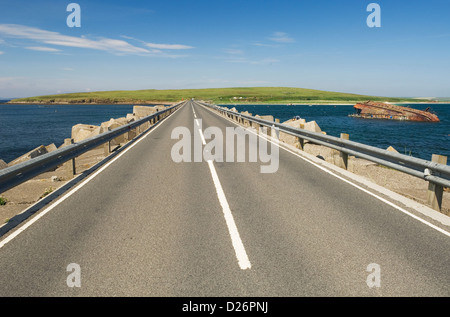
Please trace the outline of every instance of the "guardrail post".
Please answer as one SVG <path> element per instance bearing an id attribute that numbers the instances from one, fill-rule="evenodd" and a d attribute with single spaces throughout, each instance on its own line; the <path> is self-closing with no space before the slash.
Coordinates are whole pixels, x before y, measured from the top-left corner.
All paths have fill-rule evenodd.
<path id="1" fill-rule="evenodd" d="M 104 143 L 104 155 L 107 156 L 111 153 L 111 141 L 107 141 L 109 142 Z M 105 128 L 108 129 L 105 131 L 110 131 L 110 128 L 109 127 Z"/>
<path id="2" fill-rule="evenodd" d="M 340 163 L 341 167 L 342 167 L 347 170 L 348 168 L 348 154 L 343 152 L 341 152 L 339 153 Z M 341 139 L 349 140 L 349 134 L 343 133 L 341 133 L 340 136 Z"/>
<path id="3" fill-rule="evenodd" d="M 297 147 L 301 150 L 303 151 L 304 149 L 304 144 L 305 142 L 303 138 L 297 137 L 298 145 Z"/>
<path id="4" fill-rule="evenodd" d="M 271 137 L 272 135 L 271 130 L 272 132 L 272 128 L 270 127 L 266 127 L 266 135 Z"/>
<path id="5" fill-rule="evenodd" d="M 75 158 L 74 158 L 63 164 L 67 172 L 69 177 L 72 178 L 76 175 L 76 165 Z M 67 146 L 74 143 L 74 139 L 70 138 L 64 140 L 64 146 Z"/>
<path id="6" fill-rule="evenodd" d="M 443 186 L 430 182 L 429 181 L 427 196 L 427 203 L 434 209 L 441 212 L 442 208 L 443 190 Z M 433 154 L 432 157 L 432 162 L 433 162 L 445 165 L 447 164 L 447 156 L 445 156 Z"/>
<path id="7" fill-rule="evenodd" d="M 246 121 L 245 119 L 246 127 L 252 127 L 252 121 L 251 121 L 247 119 Z M 246 114 L 249 116 L 252 116 L 252 114 L 250 113 Z"/>

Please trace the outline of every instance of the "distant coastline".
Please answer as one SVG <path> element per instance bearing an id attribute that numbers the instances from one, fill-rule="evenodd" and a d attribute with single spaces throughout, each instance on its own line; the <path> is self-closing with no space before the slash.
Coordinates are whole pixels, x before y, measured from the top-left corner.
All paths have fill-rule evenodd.
<path id="1" fill-rule="evenodd" d="M 14 102 L 10 100 L 0 100 L 0 104 L 17 105 L 44 105 L 48 106 L 55 105 L 159 105 L 169 105 L 177 103 L 173 101 L 146 101 L 144 102 L 140 101 L 108 102 L 92 102 L 88 103 L 84 102 L 70 102 L 66 101 L 56 102 L 30 101 L 18 102 Z M 282 106 L 301 105 L 324 105 L 347 106 L 355 105 L 359 100 L 342 102 L 336 101 L 328 101 L 309 102 L 299 102 L 293 103 L 289 101 L 283 102 L 284 101 L 272 102 L 234 102 L 211 102 L 215 104 L 226 105 L 278 105 Z M 389 102 L 393 104 L 407 104 L 411 105 L 434 104 L 450 104 L 450 101 L 411 101 L 402 101 L 400 102 Z"/>
<path id="2" fill-rule="evenodd" d="M 15 103 L 13 99 L 9 101 L 2 104 L 15 105 L 71 105 L 132 105 L 136 104 L 149 105 L 169 105 L 174 104 L 177 102 L 169 101 L 153 101 L 137 102 L 133 101 L 115 102 L 92 102 L 88 103 L 84 102 L 62 101 L 55 102 L 33 101 L 16 101 Z M 2 103 L 0 100 L 0 104 Z"/>
<path id="3" fill-rule="evenodd" d="M 110 105 L 117 104 L 171 104 L 183 100 L 187 100 L 193 98 L 197 100 L 202 100 L 216 104 L 274 104 L 287 105 L 291 104 L 295 105 L 304 104 L 352 104 L 369 100 L 382 102 L 399 103 L 431 103 L 436 101 L 428 98 L 420 99 L 416 98 L 372 96 L 301 88 L 283 87 L 237 87 L 235 88 L 182 89 L 162 90 L 148 89 L 150 90 L 116 91 L 84 92 L 42 96 L 14 99 L 8 102 L 10 104 L 41 104 L 45 105 L 60 104 L 89 104 L 87 105 L 106 104 Z"/>

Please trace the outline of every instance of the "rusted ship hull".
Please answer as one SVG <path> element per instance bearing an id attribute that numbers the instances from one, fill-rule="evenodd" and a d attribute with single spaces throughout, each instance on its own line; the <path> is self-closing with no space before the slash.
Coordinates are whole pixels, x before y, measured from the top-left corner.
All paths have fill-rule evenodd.
<path id="1" fill-rule="evenodd" d="M 424 111 L 411 108 L 388 104 L 384 103 L 374 102 L 369 101 L 364 103 L 358 103 L 353 107 L 357 110 L 356 114 L 350 116 L 355 117 L 369 119 L 380 119 L 395 120 L 406 121 L 429 122 L 440 122 L 439 118 L 434 114 L 428 111 L 430 110 L 428 109 Z"/>

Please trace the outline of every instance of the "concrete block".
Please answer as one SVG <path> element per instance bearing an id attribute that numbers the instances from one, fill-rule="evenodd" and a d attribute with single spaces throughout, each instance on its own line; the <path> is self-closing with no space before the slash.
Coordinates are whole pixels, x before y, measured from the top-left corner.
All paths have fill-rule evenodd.
<path id="1" fill-rule="evenodd" d="M 71 138 L 74 140 L 74 144 L 84 140 L 89 138 L 100 134 L 101 127 L 99 126 L 90 125 L 82 124 L 78 124 L 72 127 L 72 134 Z"/>
<path id="2" fill-rule="evenodd" d="M 138 118 L 142 118 L 150 115 L 156 112 L 157 112 L 157 108 L 148 106 L 134 106 L 133 109 L 133 114 Z"/>
<path id="3" fill-rule="evenodd" d="M 55 144 L 52 144 L 48 145 L 45 147 L 47 151 L 47 153 L 49 153 L 53 151 L 57 150 L 57 148 Z"/>
<path id="4" fill-rule="evenodd" d="M 280 141 L 296 147 L 299 148 L 303 148 L 303 144 L 300 144 L 300 140 L 296 137 L 283 132 L 280 132 Z M 281 123 L 283 124 L 292 127 L 300 129 L 304 128 L 305 120 L 303 119 L 296 120 L 292 119 Z"/>
<path id="5" fill-rule="evenodd" d="M 394 152 L 394 153 L 398 153 L 398 151 L 396 150 L 394 150 L 396 149 L 391 146 L 390 145 L 387 149 L 387 151 Z"/>
<path id="6" fill-rule="evenodd" d="M 322 131 L 318 124 L 314 121 L 311 121 L 304 124 L 304 129 L 310 131 L 314 132 L 318 132 L 318 133 L 322 132 Z"/>
<path id="7" fill-rule="evenodd" d="M 45 146 L 42 145 L 17 158 L 9 163 L 8 166 L 12 166 L 29 160 L 44 154 L 48 153 Z"/>
<path id="8" fill-rule="evenodd" d="M 111 119 L 110 121 L 104 122 L 101 124 L 100 129 L 100 133 L 102 133 L 116 129 L 128 123 L 126 118 L 120 118 L 118 119 Z M 110 141 L 112 146 L 113 145 L 119 145 L 127 142 L 128 141 L 127 134 L 125 133 L 121 135 Z"/>
<path id="9" fill-rule="evenodd" d="M 155 112 L 165 110 L 167 107 L 164 105 L 155 105 L 153 108 L 157 111 Z"/>
<path id="10" fill-rule="evenodd" d="M 129 123 L 133 122 L 137 120 L 137 117 L 133 114 L 127 114 L 126 118 L 127 122 L 128 123 Z"/>
<path id="11" fill-rule="evenodd" d="M 0 170 L 5 168 L 8 167 L 8 164 L 2 160 L 0 158 Z"/>
<path id="12" fill-rule="evenodd" d="M 264 115 L 266 116 L 261 116 L 261 119 L 274 122 L 274 117 L 271 115 Z"/>
<path id="13" fill-rule="evenodd" d="M 101 123 L 100 128 L 100 133 L 102 133 L 113 130 L 117 128 L 126 124 L 126 118 L 125 121 L 119 121 L 115 119 L 110 119 L 112 120 Z"/>

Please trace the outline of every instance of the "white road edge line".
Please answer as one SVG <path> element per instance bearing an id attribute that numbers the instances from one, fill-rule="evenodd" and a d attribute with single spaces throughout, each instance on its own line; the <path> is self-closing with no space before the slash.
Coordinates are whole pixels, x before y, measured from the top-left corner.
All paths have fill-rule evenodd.
<path id="1" fill-rule="evenodd" d="M 222 209 L 229 233 L 239 266 L 242 270 L 251 269 L 251 264 L 240 236 L 230 208 L 221 184 L 212 160 L 207 161 L 209 168 L 210 172 L 212 176 L 213 182 L 215 186 L 217 195 Z M 202 140 L 202 144 L 206 146 L 206 142 L 204 136 L 197 119 L 196 118 L 196 122 Z"/>
<path id="2" fill-rule="evenodd" d="M 157 126 L 149 131 L 148 132 L 109 162 L 106 164 L 76 187 L 63 196 L 54 203 L 41 212 L 40 212 L 33 218 L 28 221 L 23 225 L 7 237 L 4 240 L 0 241 L 0 249 L 28 228 L 38 220 L 46 214 L 56 207 L 83 187 L 103 171 L 117 160 L 140 142 L 145 139 L 148 135 L 157 129 L 161 124 L 158 124 Z M 170 115 L 166 118 L 169 118 L 173 114 L 177 112 L 176 111 Z"/>
<path id="3" fill-rule="evenodd" d="M 322 170 L 351 185 L 360 190 L 370 195 L 387 204 L 396 209 L 413 218 L 434 229 L 440 232 L 449 237 L 450 237 L 450 232 L 447 231 L 421 218 L 406 210 L 395 204 L 376 194 L 371 192 L 368 190 L 344 178 L 321 166 L 316 163 L 309 160 L 290 150 L 282 147 L 285 150 L 309 162 L 317 167 Z M 271 142 L 273 141 L 268 140 Z"/>
<path id="4" fill-rule="evenodd" d="M 436 230 L 449 237 L 450 237 L 450 232 L 447 231 L 423 219 L 387 200 L 376 194 L 371 192 L 356 184 L 342 177 L 322 166 L 312 161 L 289 149 L 288 149 L 281 145 L 274 142 L 270 139 L 263 137 L 267 140 L 273 144 L 277 145 L 280 148 L 310 163 L 318 168 L 343 181 L 366 193 L 389 205 L 394 208 L 411 217 Z M 226 118 L 225 119 L 231 122 L 236 125 L 239 125 L 230 119 Z M 250 131 L 258 136 L 264 138 L 259 134 L 255 133 L 254 131 Z"/>

